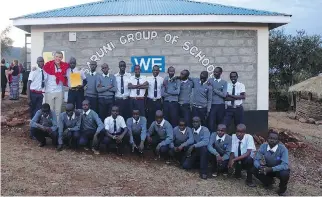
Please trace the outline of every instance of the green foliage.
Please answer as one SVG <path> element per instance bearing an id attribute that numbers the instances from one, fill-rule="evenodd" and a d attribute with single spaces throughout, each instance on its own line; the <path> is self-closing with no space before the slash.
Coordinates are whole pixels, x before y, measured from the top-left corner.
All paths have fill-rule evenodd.
<path id="1" fill-rule="evenodd" d="M 306 34 L 304 30 L 298 31 L 296 35 L 286 35 L 283 30 L 276 31 L 270 31 L 269 49 L 270 83 L 270 91 L 278 92 L 283 95 L 286 95 L 289 87 L 294 84 L 298 83 L 311 77 L 317 75 L 322 72 L 322 37 L 319 35 L 310 35 Z"/>
<path id="2" fill-rule="evenodd" d="M 7 35 L 9 34 L 11 30 L 11 26 L 6 27 L 3 31 L 2 30 L 0 35 L 1 41 L 1 53 L 4 54 L 9 54 L 10 56 L 10 47 L 12 46 L 13 40 Z"/>

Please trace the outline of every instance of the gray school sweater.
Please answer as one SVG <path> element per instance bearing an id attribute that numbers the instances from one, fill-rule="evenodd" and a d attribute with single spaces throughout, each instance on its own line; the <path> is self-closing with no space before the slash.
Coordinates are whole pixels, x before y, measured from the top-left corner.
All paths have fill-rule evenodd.
<path id="1" fill-rule="evenodd" d="M 212 93 L 212 104 L 225 104 L 225 100 L 224 100 L 227 94 L 227 83 L 226 81 L 222 79 L 218 82 L 215 78 L 210 78 L 212 79 L 208 79 L 208 83 L 212 86 L 213 95 Z"/>
<path id="2" fill-rule="evenodd" d="M 59 120 L 58 139 L 58 143 L 60 144 L 64 143 L 62 142 L 63 132 L 64 130 L 69 128 L 72 131 L 78 131 L 80 130 L 81 122 L 81 117 L 79 112 L 75 111 L 74 114 L 74 118 L 70 120 L 68 117 L 66 112 L 61 113 L 60 116 Z"/>
<path id="3" fill-rule="evenodd" d="M 101 74 L 99 74 L 96 79 L 96 89 L 98 93 L 98 97 L 101 98 L 109 98 L 107 99 L 113 98 L 117 90 L 117 88 L 116 79 L 114 75 L 110 74 L 109 73 L 109 77 L 105 77 Z M 97 87 L 100 83 L 103 87 Z M 109 86 L 112 86 L 110 89 Z"/>
<path id="4" fill-rule="evenodd" d="M 192 80 L 194 87 L 193 86 L 193 91 L 192 104 L 206 108 L 207 108 L 208 113 L 209 112 L 211 108 L 212 98 L 212 87 L 205 82 L 205 83 L 201 85 L 200 80 L 201 79 L 195 78 L 194 78 L 190 80 Z"/>
<path id="5" fill-rule="evenodd" d="M 268 167 L 272 167 L 274 173 L 275 172 L 289 169 L 288 165 L 289 161 L 288 154 L 288 149 L 281 143 L 279 143 L 276 152 L 272 153 L 266 150 L 269 145 L 266 143 L 265 143 L 261 145 L 259 149 L 256 153 L 254 160 L 254 166 L 257 168 L 261 167 L 260 166 L 260 161 L 263 155 L 264 157 L 266 162 L 266 166 Z"/>
<path id="6" fill-rule="evenodd" d="M 93 129 L 97 133 L 101 132 L 104 128 L 104 124 L 103 123 L 96 112 L 92 110 L 91 109 L 88 115 L 84 115 L 83 110 L 79 110 L 81 114 L 81 132 L 84 131 L 89 130 L 93 131 Z"/>
<path id="7" fill-rule="evenodd" d="M 98 93 L 97 94 L 96 85 L 96 79 L 98 74 L 93 75 L 93 76 L 89 73 L 84 74 L 86 75 L 87 87 L 85 91 L 85 96 L 92 97 L 96 98 Z"/>
<path id="8" fill-rule="evenodd" d="M 225 140 L 220 142 L 216 140 L 217 133 L 215 132 L 211 134 L 210 139 L 208 146 L 208 151 L 212 154 L 214 155 L 223 157 L 223 160 L 228 160 L 230 156 L 232 144 L 232 138 L 230 135 L 226 134 L 225 135 Z"/>
<path id="9" fill-rule="evenodd" d="M 199 148 L 203 146 L 207 146 L 209 142 L 210 133 L 207 127 L 201 126 L 201 130 L 200 130 L 199 134 L 194 131 L 194 128 L 193 131 L 194 143 L 193 143 L 195 147 L 195 148 Z"/>
<path id="10" fill-rule="evenodd" d="M 180 91 L 181 83 L 180 85 L 180 80 L 173 80 L 169 81 L 169 76 L 168 76 L 164 78 L 164 81 L 162 85 L 161 94 L 163 98 L 164 96 L 164 101 L 173 101 L 178 102 L 179 95 Z"/>
<path id="11" fill-rule="evenodd" d="M 192 144 L 193 144 L 194 140 L 193 136 L 192 129 L 188 127 L 187 126 L 184 135 L 180 130 L 178 126 L 173 129 L 173 141 L 170 145 L 170 149 L 171 148 L 177 147 L 181 145 L 184 147 L 186 147 Z"/>
<path id="12" fill-rule="evenodd" d="M 163 121 L 165 121 L 163 126 L 158 126 L 155 120 L 150 127 L 147 133 L 147 136 L 157 135 L 163 141 L 159 143 L 162 145 L 160 146 L 168 145 L 172 142 L 173 138 L 173 128 L 170 123 L 166 120 Z"/>
<path id="13" fill-rule="evenodd" d="M 192 91 L 193 86 L 193 82 L 190 80 L 185 81 L 187 82 L 180 81 L 181 85 L 180 85 L 179 102 L 179 104 L 190 104 Z"/>

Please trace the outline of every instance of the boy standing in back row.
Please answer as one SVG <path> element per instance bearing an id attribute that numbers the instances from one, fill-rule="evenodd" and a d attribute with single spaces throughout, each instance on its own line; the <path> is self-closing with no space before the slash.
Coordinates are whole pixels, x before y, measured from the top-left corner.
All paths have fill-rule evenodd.
<path id="1" fill-rule="evenodd" d="M 97 64 L 97 62 L 95 61 L 91 61 L 90 64 L 90 72 L 88 73 L 86 73 L 86 83 L 87 83 L 85 87 L 85 99 L 89 101 L 91 108 L 91 109 L 97 113 L 98 111 L 98 99 L 97 95 L 98 95 L 96 88 L 96 79 L 98 75 L 96 72 Z"/>
<path id="2" fill-rule="evenodd" d="M 115 76 L 110 74 L 109 71 L 109 67 L 105 62 L 102 66 L 102 71 L 103 73 L 96 78 L 96 89 L 98 93 L 98 102 L 99 106 L 98 113 L 102 121 L 104 121 L 106 117 L 110 116 L 111 112 L 111 109 L 114 103 L 115 95 L 116 90 L 117 92 L 117 87 L 116 80 Z"/>

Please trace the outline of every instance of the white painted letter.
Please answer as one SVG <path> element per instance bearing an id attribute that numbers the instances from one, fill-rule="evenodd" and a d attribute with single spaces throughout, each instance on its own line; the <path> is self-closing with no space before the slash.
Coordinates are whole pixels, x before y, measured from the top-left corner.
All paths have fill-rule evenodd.
<path id="1" fill-rule="evenodd" d="M 140 32 L 136 32 L 135 35 L 136 40 L 141 40 L 142 38 L 142 33 Z"/>
<path id="2" fill-rule="evenodd" d="M 194 46 L 190 48 L 190 53 L 193 57 L 195 54 L 193 51 L 193 49 L 196 49 L 196 52 L 198 52 L 198 48 L 195 46 Z"/>
<path id="3" fill-rule="evenodd" d="M 199 62 L 203 60 L 202 59 L 206 56 L 204 55 L 201 56 L 202 51 L 198 51 L 200 52 L 195 56 L 196 58 L 199 57 Z"/>
<path id="4" fill-rule="evenodd" d="M 121 36 L 120 39 L 119 39 L 121 44 L 126 44 L 127 42 L 127 41 L 125 37 L 126 36 Z"/>
<path id="5" fill-rule="evenodd" d="M 101 58 L 104 57 L 105 54 L 102 48 L 100 48 L 100 50 L 102 53 L 103 54 L 99 54 L 99 51 L 96 52 L 97 56 Z"/>
<path id="6" fill-rule="evenodd" d="M 169 43 L 170 42 L 172 38 L 171 34 L 166 34 L 164 38 L 165 42 Z"/>
<path id="7" fill-rule="evenodd" d="M 204 67 L 208 66 L 210 62 L 211 61 L 207 58 L 206 58 L 202 60 L 202 63 Z"/>
<path id="8" fill-rule="evenodd" d="M 182 47 L 184 50 L 188 51 L 190 47 L 189 45 L 192 44 L 188 41 L 184 42 L 184 43 Z"/>
<path id="9" fill-rule="evenodd" d="M 178 36 L 174 36 L 172 40 L 172 44 L 177 43 L 179 37 Z"/>
<path id="10" fill-rule="evenodd" d="M 143 39 L 147 40 L 150 39 L 150 31 L 143 31 Z"/>
<path id="11" fill-rule="evenodd" d="M 112 48 L 116 48 L 115 47 L 111 41 L 109 44 L 108 43 L 106 47 L 104 44 L 103 48 L 106 54 L 107 53 L 109 52 L 107 51 L 111 51 L 114 49 Z"/>
<path id="12" fill-rule="evenodd" d="M 132 34 L 128 34 L 127 36 L 129 44 L 132 40 L 134 43 L 134 35 Z"/>
<path id="13" fill-rule="evenodd" d="M 159 58 L 152 58 L 152 67 L 156 65 L 160 67 L 162 66 L 161 60 L 163 59 Z"/>
<path id="14" fill-rule="evenodd" d="M 214 71 L 215 67 L 213 65 L 209 65 L 207 68 L 207 72 L 212 73 Z"/>
<path id="15" fill-rule="evenodd" d="M 90 59 L 92 61 L 99 61 L 101 59 L 96 56 L 98 55 L 92 55 Z"/>
<path id="16" fill-rule="evenodd" d="M 151 34 L 151 40 L 154 40 L 152 39 L 157 37 L 157 32 L 156 31 L 152 31 Z"/>

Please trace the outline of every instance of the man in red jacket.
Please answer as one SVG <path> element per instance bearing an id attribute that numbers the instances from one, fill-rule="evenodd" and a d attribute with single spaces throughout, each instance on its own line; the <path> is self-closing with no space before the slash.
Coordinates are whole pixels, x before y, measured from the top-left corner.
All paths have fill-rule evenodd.
<path id="1" fill-rule="evenodd" d="M 69 66 L 68 64 L 62 61 L 63 57 L 63 53 L 59 51 L 58 51 L 56 52 L 55 53 L 54 60 L 48 62 L 44 65 L 43 69 L 45 72 L 45 102 L 49 104 L 51 109 L 54 110 L 57 116 L 57 120 L 58 120 L 62 105 L 63 104 L 64 90 L 63 86 L 67 86 L 67 83 L 66 72 Z"/>

